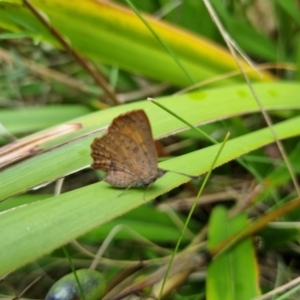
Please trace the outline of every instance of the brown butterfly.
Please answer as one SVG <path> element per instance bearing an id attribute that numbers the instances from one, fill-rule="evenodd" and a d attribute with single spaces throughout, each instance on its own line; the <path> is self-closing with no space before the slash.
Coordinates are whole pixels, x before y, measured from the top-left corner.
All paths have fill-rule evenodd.
<path id="1" fill-rule="evenodd" d="M 106 175 L 103 180 L 113 186 L 126 188 L 135 187 L 149 186 L 156 181 L 156 179 L 164 175 L 168 170 L 158 168 L 157 156 L 153 140 L 152 133 L 148 118 L 143 110 L 135 110 L 116 117 L 108 128 L 108 132 L 103 136 L 99 138 L 95 138 L 91 146 L 92 151 L 91 155 L 94 161 L 91 166 L 95 169 L 105 171 Z M 178 173 L 195 179 L 199 177 Z"/>

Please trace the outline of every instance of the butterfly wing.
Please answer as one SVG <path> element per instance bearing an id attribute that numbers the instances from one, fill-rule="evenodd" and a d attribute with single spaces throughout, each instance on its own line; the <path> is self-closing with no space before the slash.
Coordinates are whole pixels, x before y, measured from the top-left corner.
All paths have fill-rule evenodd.
<path id="1" fill-rule="evenodd" d="M 112 144 L 110 142 L 110 136 L 106 135 L 101 138 L 96 138 L 91 146 L 92 148 L 92 152 L 91 154 L 94 160 L 92 167 L 95 169 L 106 171 L 107 175 L 103 179 L 110 184 L 114 186 L 121 187 L 126 187 L 132 184 L 136 179 L 135 174 L 130 171 L 127 166 L 118 158 L 118 154 L 116 150 L 122 145 L 119 144 L 112 147 Z"/>
<path id="2" fill-rule="evenodd" d="M 95 159 L 91 167 L 108 172 L 104 180 L 114 186 L 122 187 L 135 186 L 142 186 L 149 185 L 163 174 L 157 169 L 157 157 L 153 141 L 151 129 L 147 116 L 143 110 L 136 110 L 120 116 L 114 119 L 108 129 L 108 133 L 100 138 L 96 138 L 91 146 L 92 150 L 91 156 Z"/>
<path id="3" fill-rule="evenodd" d="M 155 148 L 150 124 L 147 116 L 143 110 L 136 110 L 123 115 L 122 115 L 116 119 L 116 123 L 114 121 L 108 131 L 117 135 L 125 136 L 131 140 L 131 148 L 123 147 L 124 152 L 128 153 L 134 151 L 129 155 L 133 157 L 132 158 L 132 163 L 139 165 L 145 166 L 144 174 L 149 174 L 150 170 L 154 175 L 157 170 L 157 156 Z M 140 172 L 143 173 L 140 167 L 139 168 Z M 138 155 L 134 155 L 134 153 L 138 153 Z"/>

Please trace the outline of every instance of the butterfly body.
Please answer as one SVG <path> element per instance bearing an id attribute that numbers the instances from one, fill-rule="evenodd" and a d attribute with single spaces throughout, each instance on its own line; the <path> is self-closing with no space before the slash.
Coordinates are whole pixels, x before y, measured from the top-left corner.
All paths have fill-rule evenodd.
<path id="1" fill-rule="evenodd" d="M 94 161 L 91 166 L 95 169 L 105 171 L 106 175 L 103 180 L 113 186 L 123 188 L 149 186 L 158 178 L 162 176 L 166 171 L 158 168 L 157 163 L 157 156 L 154 144 L 150 125 L 147 116 L 143 110 L 136 110 L 123 114 L 114 119 L 112 123 L 109 127 L 107 133 L 100 138 L 95 138 L 91 146 L 92 150 L 91 155 Z"/>

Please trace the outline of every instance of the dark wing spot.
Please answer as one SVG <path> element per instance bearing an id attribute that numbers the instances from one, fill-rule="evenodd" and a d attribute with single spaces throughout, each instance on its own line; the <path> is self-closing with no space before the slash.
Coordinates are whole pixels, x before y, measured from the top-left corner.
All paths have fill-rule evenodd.
<path id="1" fill-rule="evenodd" d="M 140 149 L 136 146 L 131 150 L 135 153 L 137 153 L 139 150 Z"/>
<path id="2" fill-rule="evenodd" d="M 114 161 L 110 161 L 109 168 L 113 171 L 117 171 L 117 167 Z"/>

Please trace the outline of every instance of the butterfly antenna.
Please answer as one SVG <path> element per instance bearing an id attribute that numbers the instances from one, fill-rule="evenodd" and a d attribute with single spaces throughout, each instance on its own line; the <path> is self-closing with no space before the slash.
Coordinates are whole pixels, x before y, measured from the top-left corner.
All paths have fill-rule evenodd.
<path id="1" fill-rule="evenodd" d="M 195 176 L 179 172 L 171 170 L 159 169 L 165 172 L 170 172 L 182 175 L 187 177 L 191 179 L 194 179 L 195 180 L 200 178 L 202 176 Z"/>

